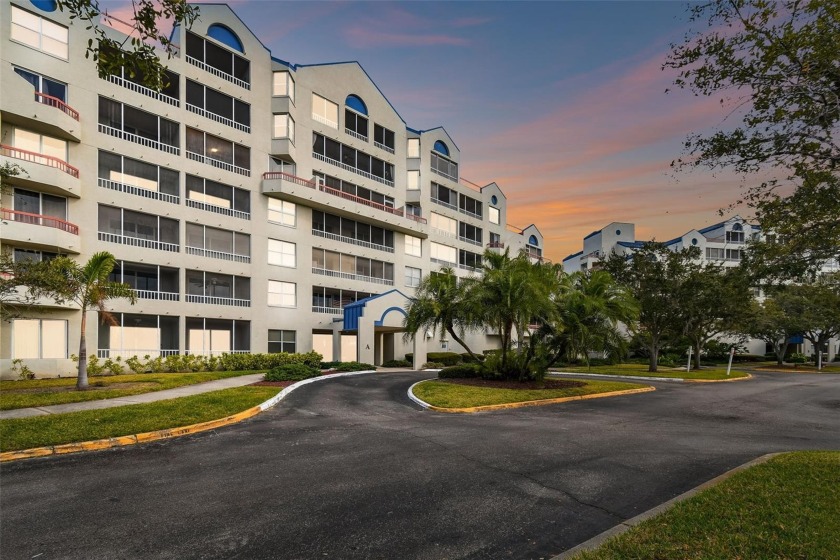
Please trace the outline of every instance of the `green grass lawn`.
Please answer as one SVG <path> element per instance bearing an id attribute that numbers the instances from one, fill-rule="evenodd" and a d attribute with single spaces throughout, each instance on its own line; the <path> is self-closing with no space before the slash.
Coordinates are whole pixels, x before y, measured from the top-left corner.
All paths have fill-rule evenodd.
<path id="1" fill-rule="evenodd" d="M 627 532 L 607 541 L 598 549 L 575 556 L 575 560 L 745 559 L 840 559 L 840 451 L 788 453 L 737 474 L 718 485 L 676 505 L 673 509 L 646 521 Z"/>
<path id="2" fill-rule="evenodd" d="M 648 372 L 648 366 L 641 364 L 619 364 L 607 366 L 595 366 L 588 368 L 581 366 L 558 368 L 554 371 L 562 372 L 583 373 L 610 375 L 626 375 L 650 377 L 717 380 L 746 377 L 747 373 L 736 370 L 734 364 L 730 376 L 726 376 L 726 367 L 720 368 L 704 368 L 698 371 L 693 369 L 687 373 L 683 370 L 662 367 L 656 372 Z"/>
<path id="3" fill-rule="evenodd" d="M 425 381 L 414 387 L 413 392 L 417 397 L 433 406 L 444 408 L 462 408 L 500 404 L 579 396 L 616 391 L 642 388 L 647 386 L 639 384 L 620 382 L 585 380 L 585 386 L 560 389 L 508 389 L 481 387 L 431 380 Z"/>
<path id="4" fill-rule="evenodd" d="M 785 364 L 779 367 L 775 362 L 771 364 L 764 364 L 756 368 L 757 369 L 763 371 L 774 371 L 798 373 L 814 373 L 835 374 L 840 373 L 840 366 L 836 365 L 825 365 L 819 372 L 814 365 L 808 365 L 800 364 L 796 367 L 792 364 Z"/>
<path id="5" fill-rule="evenodd" d="M 217 371 L 197 373 L 171 373 L 139 374 L 93 377 L 89 378 L 90 385 L 95 389 L 83 391 L 72 390 L 76 383 L 76 377 L 19 381 L 0 381 L 0 410 L 34 407 L 122 397 L 163 390 L 215 380 L 257 373 L 256 371 Z"/>
<path id="6" fill-rule="evenodd" d="M 277 394 L 281 389 L 276 387 L 246 386 L 145 404 L 131 405 L 104 409 L 17 419 L 0 420 L 0 451 L 22 450 L 37 447 L 87 441 L 141 433 L 184 426 L 217 419 L 246 410 L 263 402 Z"/>

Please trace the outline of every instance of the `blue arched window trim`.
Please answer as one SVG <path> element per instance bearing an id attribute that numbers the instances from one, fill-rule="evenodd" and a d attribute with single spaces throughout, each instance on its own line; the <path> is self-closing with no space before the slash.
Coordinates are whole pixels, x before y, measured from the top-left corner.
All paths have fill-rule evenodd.
<path id="1" fill-rule="evenodd" d="M 437 140 L 434 145 L 434 150 L 448 157 L 451 156 L 447 145 L 443 141 Z"/>
<path id="2" fill-rule="evenodd" d="M 743 228 L 741 224 L 739 223 L 735 223 L 732 228 L 733 231 L 743 231 Z"/>
<path id="3" fill-rule="evenodd" d="M 221 24 L 213 24 L 208 29 L 207 36 L 212 38 L 237 51 L 244 54 L 244 48 L 238 36 L 229 28 Z"/>
<path id="4" fill-rule="evenodd" d="M 531 235 L 528 240 L 528 244 L 535 247 L 539 247 L 539 243 L 535 235 Z"/>
<path id="5" fill-rule="evenodd" d="M 348 95 L 345 101 L 345 105 L 350 108 L 359 113 L 368 116 L 368 111 L 366 105 L 361 98 L 353 94 Z"/>
<path id="6" fill-rule="evenodd" d="M 56 0 L 30 0 L 32 5 L 33 5 L 40 10 L 47 12 L 53 12 L 57 10 L 57 4 Z"/>

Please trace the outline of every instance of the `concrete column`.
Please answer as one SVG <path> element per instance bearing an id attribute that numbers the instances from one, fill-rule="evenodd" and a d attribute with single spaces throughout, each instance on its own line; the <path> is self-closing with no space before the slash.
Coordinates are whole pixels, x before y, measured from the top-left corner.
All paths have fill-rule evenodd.
<path id="1" fill-rule="evenodd" d="M 343 361 L 342 356 L 342 343 L 341 332 L 338 328 L 334 328 L 332 335 L 332 361 Z"/>
<path id="2" fill-rule="evenodd" d="M 425 332 L 421 331 L 415 334 L 413 349 L 413 369 L 419 370 L 423 364 L 427 362 L 427 345 L 425 339 Z"/>
<path id="3" fill-rule="evenodd" d="M 365 317 L 360 317 L 359 320 L 357 334 L 357 361 L 361 363 L 367 363 L 374 364 L 376 356 L 375 351 L 375 335 L 373 321 L 368 322 Z"/>

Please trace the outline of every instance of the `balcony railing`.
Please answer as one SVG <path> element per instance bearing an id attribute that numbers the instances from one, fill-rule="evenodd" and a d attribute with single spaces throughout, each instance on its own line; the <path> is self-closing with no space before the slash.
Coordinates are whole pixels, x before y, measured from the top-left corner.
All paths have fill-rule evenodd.
<path id="1" fill-rule="evenodd" d="M 247 220 L 250 220 L 250 213 L 216 205 L 194 200 L 187 198 L 186 203 L 187 206 L 227 216 L 235 217 Z"/>
<path id="2" fill-rule="evenodd" d="M 186 108 L 190 111 L 212 120 L 247 133 L 250 133 L 250 126 L 239 123 L 233 120 L 211 112 L 197 106 L 187 103 Z"/>
<path id="3" fill-rule="evenodd" d="M 359 246 L 378 250 L 391 253 L 394 253 L 394 248 L 348 237 L 316 229 L 312 229 L 312 233 L 313 235 L 337 241 L 353 244 Z"/>
<path id="4" fill-rule="evenodd" d="M 364 275 L 355 274 L 325 269 L 317 267 L 312 267 L 312 273 L 333 277 L 342 278 L 352 280 L 357 280 L 387 285 L 393 285 L 395 281 L 387 279 L 372 277 Z"/>
<path id="5" fill-rule="evenodd" d="M 203 350 L 187 350 L 183 353 L 186 355 L 216 356 L 221 356 L 225 354 L 248 354 L 252 352 L 249 350 L 209 350 L 205 351 Z"/>
<path id="6" fill-rule="evenodd" d="M 180 203 L 180 196 L 161 192 L 132 185 L 117 182 L 102 178 L 98 178 L 98 186 L 105 188 L 150 199 L 159 200 L 176 204 Z"/>
<path id="7" fill-rule="evenodd" d="M 187 158 L 204 163 L 219 168 L 250 177 L 251 173 L 250 169 L 243 168 L 227 162 L 213 158 L 194 152 L 186 151 Z"/>
<path id="8" fill-rule="evenodd" d="M 99 123 L 99 132 L 128 141 L 176 155 L 180 155 L 180 150 L 177 146 L 173 146 L 132 133 L 128 132 L 106 125 Z"/>
<path id="9" fill-rule="evenodd" d="M 178 99 L 156 91 L 147 87 L 135 83 L 118 76 L 110 75 L 107 80 L 130 90 L 158 100 L 176 107 L 180 107 L 180 103 Z"/>
<path id="10" fill-rule="evenodd" d="M 329 307 L 313 305 L 312 310 L 313 313 L 322 313 L 336 315 L 342 315 L 344 310 L 340 307 Z"/>
<path id="11" fill-rule="evenodd" d="M 432 166 L 431 171 L 434 173 L 450 180 L 454 182 L 458 183 L 458 178 L 443 172 L 433 167 Z"/>
<path id="12" fill-rule="evenodd" d="M 312 119 L 323 124 L 332 128 L 337 129 L 339 125 L 335 122 L 320 115 L 316 114 L 313 111 L 312 115 Z"/>
<path id="13" fill-rule="evenodd" d="M 150 357 L 164 357 L 172 355 L 177 355 L 181 352 L 177 349 L 128 349 L 124 350 L 116 349 L 97 349 L 97 357 L 103 359 L 120 357 L 121 358 L 129 358 L 134 356 L 141 357 L 149 356 Z"/>
<path id="14" fill-rule="evenodd" d="M 457 267 L 457 263 L 441 259 L 435 258 L 430 258 L 430 261 L 433 263 L 448 267 Z"/>
<path id="15" fill-rule="evenodd" d="M 737 244 L 741 245 L 745 244 L 745 239 L 727 239 L 726 236 L 720 236 L 712 238 L 707 237 L 706 240 L 707 242 L 712 243 L 733 244 Z"/>
<path id="16" fill-rule="evenodd" d="M 279 179 L 310 188 L 348 200 L 398 216 L 402 216 L 417 222 L 425 224 L 428 221 L 423 217 L 405 213 L 404 210 L 371 201 L 330 187 L 283 172 L 278 172 L 267 172 L 263 174 L 263 180 L 275 180 Z"/>
<path id="17" fill-rule="evenodd" d="M 210 73 L 246 89 L 250 90 L 250 84 L 247 82 L 232 75 L 222 71 L 188 55 L 186 55 L 186 61 Z"/>
<path id="18" fill-rule="evenodd" d="M 150 290 L 136 290 L 135 288 L 134 293 L 138 299 L 162 300 L 165 301 L 179 301 L 179 293 L 175 292 L 166 292 Z"/>
<path id="19" fill-rule="evenodd" d="M 468 265 L 460 263 L 456 266 L 460 269 L 472 272 L 476 272 L 480 270 L 480 265 L 476 266 Z"/>
<path id="20" fill-rule="evenodd" d="M 395 152 L 394 148 L 392 148 L 379 142 L 375 141 L 374 140 L 374 145 L 379 148 L 391 154 L 395 154 Z"/>
<path id="21" fill-rule="evenodd" d="M 458 211 L 458 207 L 457 206 L 443 201 L 435 198 L 431 198 L 431 201 L 434 203 L 453 210 Z"/>
<path id="22" fill-rule="evenodd" d="M 448 237 L 453 239 L 458 237 L 457 234 L 452 232 L 433 227 L 431 229 L 432 233 L 442 236 Z"/>
<path id="23" fill-rule="evenodd" d="M 467 237 L 461 236 L 459 234 L 458 238 L 459 240 L 473 245 L 480 246 L 483 244 L 480 240 L 475 240 Z"/>
<path id="24" fill-rule="evenodd" d="M 250 299 L 243 299 L 222 297 L 186 294 L 186 301 L 192 303 L 196 303 L 242 307 L 250 307 L 251 303 Z"/>
<path id="25" fill-rule="evenodd" d="M 488 248 L 503 249 L 505 248 L 505 243 L 501 242 L 489 242 L 491 243 L 487 243 L 486 247 Z"/>
<path id="26" fill-rule="evenodd" d="M 79 115 L 78 111 L 74 109 L 58 98 L 36 91 L 35 94 L 35 100 L 41 103 L 58 109 L 77 121 L 79 121 Z"/>
<path id="27" fill-rule="evenodd" d="M 37 225 L 54 228 L 76 235 L 80 233 L 77 225 L 56 217 L 48 216 L 2 208 L 0 211 L 3 220 L 7 220 L 17 222 Z"/>
<path id="28" fill-rule="evenodd" d="M 345 128 L 345 133 L 356 138 L 365 142 L 369 141 L 368 140 L 366 136 L 359 133 L 348 128 Z"/>
<path id="29" fill-rule="evenodd" d="M 466 215 L 477 219 L 481 220 L 484 218 L 480 215 L 470 211 L 463 208 L 458 208 L 459 212 Z"/>
<path id="30" fill-rule="evenodd" d="M 231 253 L 207 249 L 188 246 L 184 247 L 188 254 L 196 255 L 243 263 L 251 263 L 251 257 L 246 255 L 242 255 Z"/>
<path id="31" fill-rule="evenodd" d="M 98 232 L 98 239 L 101 241 L 116 243 L 131 246 L 154 249 L 172 252 L 180 252 L 180 248 L 178 244 L 127 236 L 105 232 Z"/>
<path id="32" fill-rule="evenodd" d="M 333 165 L 375 181 L 394 188 L 394 181 L 379 177 L 339 161 L 317 153 L 318 152 L 312 152 L 313 157 L 319 160 Z"/>
<path id="33" fill-rule="evenodd" d="M 79 170 L 61 159 L 46 155 L 21 149 L 14 147 L 0 144 L 0 155 L 29 162 L 56 168 L 76 178 L 79 178 Z"/>

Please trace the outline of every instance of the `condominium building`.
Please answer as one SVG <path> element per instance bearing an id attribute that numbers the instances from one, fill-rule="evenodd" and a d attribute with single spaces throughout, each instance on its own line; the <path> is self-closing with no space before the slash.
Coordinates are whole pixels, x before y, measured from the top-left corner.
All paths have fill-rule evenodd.
<path id="1" fill-rule="evenodd" d="M 188 353 L 319 351 L 328 359 L 341 359 L 380 363 L 413 351 L 419 365 L 428 350 L 463 350 L 437 333 L 419 333 L 414 344 L 404 341 L 401 327 L 407 303 L 423 277 L 447 265 L 463 276 L 479 272 L 484 250 L 526 251 L 535 259 L 542 259 L 543 238 L 534 224 L 523 229 L 507 226 L 507 199 L 495 182 L 480 187 L 460 177 L 460 149 L 442 127 L 422 130 L 410 127 L 357 62 L 297 65 L 275 58 L 227 5 L 201 4 L 201 18 L 189 29 L 175 28 L 178 55 L 166 61 L 168 82 L 160 92 L 144 87 L 128 68 L 103 80 L 85 53 L 91 33 L 48 0 L 16 0 L 0 5 L 2 53 L 0 113 L 0 164 L 18 164 L 23 170 L 2 195 L 2 250 L 19 259 L 47 259 L 63 253 L 83 262 L 98 251 L 109 251 L 119 260 L 111 279 L 129 284 L 138 297 L 136 305 L 122 299 L 108 303 L 115 323 L 88 320 L 87 350 L 103 358 Z M 9 374 L 12 359 L 21 359 L 39 374 L 64 374 L 74 371 L 70 356 L 79 348 L 80 310 L 43 300 L 35 313 L 0 326 L 0 373 Z M 498 345 L 491 335 L 470 333 L 469 343 L 480 349 Z M 125 38 L 120 29 L 107 29 L 116 38 Z"/>

